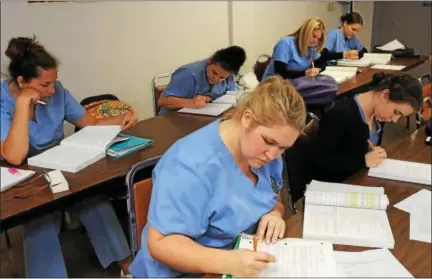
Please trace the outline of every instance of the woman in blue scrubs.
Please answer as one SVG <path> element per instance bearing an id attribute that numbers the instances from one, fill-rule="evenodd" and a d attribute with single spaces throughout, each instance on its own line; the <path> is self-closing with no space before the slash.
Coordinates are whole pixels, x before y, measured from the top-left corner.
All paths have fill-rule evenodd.
<path id="1" fill-rule="evenodd" d="M 176 142 L 163 156 L 153 171 L 153 187 L 147 223 L 142 232 L 142 246 L 130 267 L 131 274 L 137 277 L 173 277 L 204 273 L 219 274 L 229 274 L 240 277 L 258 276 L 268 263 L 278 260 L 268 253 L 232 249 L 238 235 L 242 233 L 256 234 L 258 239 L 270 243 L 284 236 L 285 228 L 283 217 L 284 208 L 280 200 L 279 194 L 282 187 L 282 166 L 281 154 L 296 141 L 305 124 L 305 105 L 302 98 L 295 90 L 289 82 L 279 77 L 274 77 L 262 82 L 240 105 L 231 119 L 220 119 Z"/>
<path id="2" fill-rule="evenodd" d="M 392 74 L 376 73 L 373 77 L 370 91 L 357 95 L 353 98 L 347 98 L 339 101 L 325 113 L 320 122 L 317 136 L 312 139 L 311 153 L 308 157 L 313 158 L 308 165 L 311 169 L 308 173 L 312 175 L 311 179 L 333 182 L 342 182 L 359 170 L 378 166 L 387 156 L 386 152 L 380 145 L 383 127 L 380 122 L 397 122 L 399 118 L 409 116 L 420 109 L 422 102 L 422 90 L 419 80 L 407 74 Z"/>
<path id="3" fill-rule="evenodd" d="M 338 60 L 343 58 L 356 60 L 362 57 L 364 53 L 368 52 L 367 50 L 356 37 L 356 35 L 361 29 L 363 25 L 363 20 L 360 14 L 355 12 L 351 12 L 341 16 L 341 20 L 342 24 L 339 28 L 332 30 L 328 32 L 325 47 L 328 51 L 336 53 L 339 55 Z"/>
<path id="4" fill-rule="evenodd" d="M 304 22 L 298 30 L 292 34 L 280 39 L 274 48 L 271 60 L 264 73 L 263 80 L 275 75 L 279 75 L 286 79 L 292 79 L 303 76 L 314 76 L 318 74 L 321 69 L 325 67 L 327 61 L 335 59 L 334 55 L 324 49 L 324 45 L 326 38 L 326 30 L 323 22 L 320 18 L 314 17 Z"/>
<path id="5" fill-rule="evenodd" d="M 67 121 L 81 127 L 92 125 L 121 125 L 124 130 L 136 123 L 135 117 L 131 114 L 126 114 L 116 117 L 97 119 L 89 115 L 85 110 L 62 85 L 57 79 L 57 61 L 33 38 L 12 38 L 5 53 L 10 59 L 9 72 L 12 79 L 1 82 L 1 158 L 14 165 L 20 165 L 27 156 L 32 156 L 59 143 L 63 138 L 63 120 Z M 98 196 L 75 204 L 72 209 L 79 213 L 80 219 L 85 228 L 102 266 L 106 267 L 113 262 L 118 262 L 123 272 L 128 272 L 128 267 L 131 261 L 129 248 L 124 234 L 113 209 L 108 199 Z M 56 212 L 24 224 L 24 253 L 27 277 L 68 277 L 58 237 L 61 220 L 61 212 Z M 37 102 L 42 100 L 46 105 Z"/>
<path id="6" fill-rule="evenodd" d="M 184 108 L 202 108 L 207 103 L 222 96 L 228 91 L 232 91 L 236 90 L 235 76 L 247 58 L 243 48 L 236 46 L 232 46 L 227 48 L 219 50 L 209 58 L 184 65 L 177 69 L 172 75 L 170 82 L 159 98 L 158 104 L 161 108 L 159 114 L 167 114 L 169 111 Z"/>

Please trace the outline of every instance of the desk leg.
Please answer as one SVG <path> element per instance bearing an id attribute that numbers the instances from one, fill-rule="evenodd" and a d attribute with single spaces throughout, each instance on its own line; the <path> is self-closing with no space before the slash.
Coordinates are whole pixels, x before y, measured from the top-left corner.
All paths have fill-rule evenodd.
<path id="1" fill-rule="evenodd" d="M 14 260 L 13 255 L 10 238 L 7 230 L 6 230 L 3 232 L 5 237 L 7 249 L 8 249 L 9 260 L 10 262 L 14 278 L 15 277 L 20 277 L 16 271 L 15 268 Z"/>

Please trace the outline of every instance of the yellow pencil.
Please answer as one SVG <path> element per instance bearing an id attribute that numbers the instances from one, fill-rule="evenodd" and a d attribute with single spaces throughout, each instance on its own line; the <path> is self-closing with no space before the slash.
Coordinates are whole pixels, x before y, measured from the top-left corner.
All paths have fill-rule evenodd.
<path id="1" fill-rule="evenodd" d="M 257 252 L 257 246 L 258 242 L 257 244 L 257 239 L 254 235 L 253 240 L 253 251 L 256 252 Z"/>

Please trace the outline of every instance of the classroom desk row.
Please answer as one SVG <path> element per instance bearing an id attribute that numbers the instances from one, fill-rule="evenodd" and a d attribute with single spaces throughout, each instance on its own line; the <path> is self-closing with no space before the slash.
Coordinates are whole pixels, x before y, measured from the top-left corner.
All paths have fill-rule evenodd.
<path id="1" fill-rule="evenodd" d="M 391 252 L 414 277 L 432 277 L 432 272 L 431 265 L 432 261 L 431 256 L 431 244 L 413 240 L 409 240 L 409 214 L 392 206 L 397 203 L 423 188 L 430 189 L 429 187 L 418 184 L 409 183 L 370 177 L 367 174 L 367 170 L 363 170 L 348 179 L 345 183 L 357 185 L 384 187 L 385 193 L 388 197 L 390 202 L 387 212 L 390 224 L 395 240 L 395 248 Z M 431 147 L 424 143 L 426 136 L 424 126 L 410 135 L 394 143 L 387 147 L 385 147 L 389 158 L 424 163 L 431 163 L 432 157 Z M 286 222 L 286 237 L 302 237 L 303 214 L 304 210 L 301 207 L 298 214 L 289 218 Z M 351 252 L 368 250 L 368 248 L 343 245 L 334 245 L 334 250 L 339 251 L 351 251 Z"/>
<path id="2" fill-rule="evenodd" d="M 42 179 L 28 184 L 23 187 L 14 187 L 0 194 L 0 229 L 4 230 L 21 224 L 47 213 L 67 206 L 68 204 L 96 193 L 105 182 L 124 177 L 132 166 L 136 163 L 153 157 L 160 156 L 178 139 L 187 135 L 213 121 L 216 118 L 202 116 L 182 115 L 178 113 L 171 113 L 167 116 L 158 116 L 140 122 L 128 132 L 137 136 L 153 139 L 153 146 L 119 159 L 107 157 L 99 161 L 76 174 L 64 173 L 69 185 L 70 191 L 57 194 L 53 194 L 49 188 L 44 189 L 38 193 L 25 199 L 13 198 L 17 195 L 24 195 L 34 191 L 43 186 Z M 349 93 L 356 89 L 367 86 L 370 82 L 374 73 L 380 71 L 368 68 L 361 68 L 362 72 L 354 78 L 339 85 L 339 94 Z M 420 65 L 426 61 L 427 57 L 421 56 L 417 58 L 399 58 L 392 60 L 391 64 L 406 65 L 404 71 Z M 39 172 L 43 170 L 36 168 L 29 168 Z M 28 168 L 25 164 L 22 168 Z M 118 186 L 124 186 L 123 182 Z M 2 161 L 1 165 L 5 165 Z"/>

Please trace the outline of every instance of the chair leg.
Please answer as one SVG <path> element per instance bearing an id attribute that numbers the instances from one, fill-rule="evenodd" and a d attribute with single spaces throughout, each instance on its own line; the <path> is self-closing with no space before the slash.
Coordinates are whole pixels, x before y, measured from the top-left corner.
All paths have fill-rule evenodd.
<path id="1" fill-rule="evenodd" d="M 12 250 L 11 243 L 8 231 L 6 229 L 4 232 L 3 230 L 4 237 L 5 235 L 6 244 L 8 252 L 9 261 L 11 265 L 12 272 L 14 277 L 20 277 L 17 272 L 16 273 L 14 259 Z"/>

